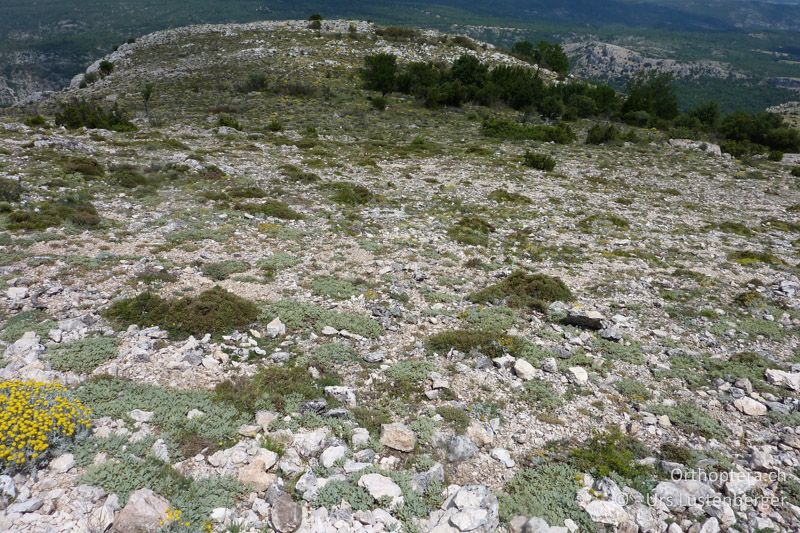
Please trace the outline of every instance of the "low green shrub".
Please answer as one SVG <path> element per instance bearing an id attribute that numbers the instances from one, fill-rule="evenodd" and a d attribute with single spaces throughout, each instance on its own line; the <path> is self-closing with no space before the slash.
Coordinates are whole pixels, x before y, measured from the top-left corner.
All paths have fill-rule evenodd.
<path id="1" fill-rule="evenodd" d="M 217 120 L 217 127 L 226 127 L 231 128 L 237 130 L 241 130 L 243 129 L 239 121 L 233 117 L 229 115 L 220 115 Z"/>
<path id="2" fill-rule="evenodd" d="M 795 165 L 791 170 L 791 175 L 795 177 L 800 177 L 800 165 Z"/>
<path id="3" fill-rule="evenodd" d="M 580 531 L 594 531 L 595 527 L 590 517 L 576 502 L 577 491 L 582 485 L 580 472 L 571 465 L 552 462 L 546 462 L 520 471 L 507 484 L 498 497 L 500 508 L 500 519 L 507 524 L 514 516 L 542 517 L 550 524 L 563 524 L 566 519 L 571 519 L 576 522 Z"/>
<path id="4" fill-rule="evenodd" d="M 286 220 L 301 220 L 304 216 L 293 209 L 286 203 L 278 200 L 267 200 L 261 203 L 248 203 L 238 204 L 234 207 L 238 210 L 246 212 L 255 215 L 261 215 Z"/>
<path id="5" fill-rule="evenodd" d="M 61 200 L 40 202 L 28 209 L 12 211 L 8 216 L 7 228 L 13 230 L 41 230 L 62 225 L 67 222 L 83 228 L 92 228 L 100 225 L 101 219 L 93 205 L 88 201 L 75 196 L 69 196 Z"/>
<path id="6" fill-rule="evenodd" d="M 348 281 L 329 276 L 325 276 L 314 279 L 312 283 L 312 293 L 319 296 L 340 300 L 346 300 L 357 295 L 361 292 L 356 285 Z"/>
<path id="7" fill-rule="evenodd" d="M 523 389 L 521 398 L 527 403 L 536 409 L 550 411 L 559 407 L 563 404 L 563 400 L 560 395 L 556 392 L 550 384 L 541 380 L 535 379 L 526 382 Z"/>
<path id="8" fill-rule="evenodd" d="M 109 493 L 118 494 L 120 505 L 124 506 L 131 493 L 143 487 L 147 487 L 170 501 L 170 508 L 181 511 L 181 519 L 200 530 L 207 521 L 211 511 L 217 508 L 229 508 L 235 506 L 236 499 L 244 490 L 241 484 L 232 477 L 213 476 L 198 480 L 183 475 L 169 465 L 153 457 L 141 458 L 126 456 L 114 461 L 108 461 L 98 465 L 91 465 L 80 479 L 81 483 L 102 487 Z"/>
<path id="9" fill-rule="evenodd" d="M 58 345 L 48 349 L 45 355 L 54 369 L 64 372 L 70 371 L 78 373 L 89 373 L 102 364 L 118 356 L 118 342 L 116 338 L 110 337 L 92 337 Z"/>
<path id="10" fill-rule="evenodd" d="M 570 459 L 573 465 L 581 471 L 590 473 L 596 478 L 609 477 L 624 481 L 628 485 L 632 486 L 641 492 L 648 492 L 647 488 L 653 484 L 655 473 L 651 467 L 642 465 L 638 461 L 650 455 L 646 447 L 640 442 L 616 429 L 607 432 L 594 435 L 570 453 Z"/>
<path id="11" fill-rule="evenodd" d="M 688 402 L 683 402 L 674 406 L 652 405 L 648 406 L 647 410 L 657 415 L 667 415 L 673 425 L 689 433 L 693 433 L 708 438 L 723 439 L 730 433 L 715 419 L 705 411 Z"/>
<path id="12" fill-rule="evenodd" d="M 523 158 L 524 165 L 542 171 L 550 171 L 554 170 L 556 163 L 555 159 L 551 156 L 546 154 L 542 154 L 526 151 Z"/>
<path id="13" fill-rule="evenodd" d="M 505 140 L 532 140 L 542 142 L 553 142 L 559 144 L 569 144 L 575 140 L 575 134 L 568 125 L 561 123 L 554 126 L 544 125 L 535 125 L 523 124 L 500 119 L 489 119 L 483 122 L 482 131 L 485 136 Z"/>
<path id="14" fill-rule="evenodd" d="M 281 169 L 289 181 L 309 184 L 319 182 L 320 178 L 317 174 L 310 172 L 304 171 L 298 167 L 293 165 L 284 165 Z"/>
<path id="15" fill-rule="evenodd" d="M 599 145 L 619 141 L 622 136 L 618 128 L 612 124 L 594 124 L 588 131 L 586 140 L 586 144 Z"/>
<path id="16" fill-rule="evenodd" d="M 442 417 L 447 424 L 455 430 L 457 434 L 461 434 L 465 432 L 471 421 L 469 414 L 464 410 L 460 408 L 451 406 L 441 406 L 436 408 L 436 412 Z"/>
<path id="17" fill-rule="evenodd" d="M 489 307 L 478 309 L 469 309 L 464 317 L 464 321 L 472 329 L 479 331 L 505 332 L 519 322 L 519 317 L 516 311 L 506 307 L 499 306 L 497 307 Z"/>
<path id="18" fill-rule="evenodd" d="M 116 105 L 107 110 L 93 103 L 82 100 L 61 104 L 55 116 L 55 124 L 70 129 L 77 129 L 83 127 L 90 129 L 103 129 L 122 132 L 136 131 L 136 127 L 128 120 L 125 114 Z"/>
<path id="19" fill-rule="evenodd" d="M 486 288 L 469 295 L 468 298 L 475 303 L 484 303 L 503 304 L 513 308 L 532 308 L 545 313 L 549 304 L 555 301 L 569 301 L 573 299 L 572 294 L 561 279 L 541 274 L 530 274 L 521 270 L 517 270 L 503 280 Z"/>
<path id="20" fill-rule="evenodd" d="M 300 264 L 301 260 L 285 252 L 278 252 L 258 261 L 257 265 L 268 279 L 272 279 L 278 271 Z"/>
<path id="21" fill-rule="evenodd" d="M 313 304 L 290 300 L 285 300 L 266 305 L 261 315 L 261 319 L 268 322 L 277 317 L 281 319 L 288 329 L 296 331 L 311 329 L 319 332 L 326 326 L 330 326 L 339 330 L 346 330 L 355 334 L 370 338 L 379 338 L 383 331 L 380 324 L 367 315 L 352 313 L 344 313 L 326 309 Z"/>
<path id="22" fill-rule="evenodd" d="M 498 357 L 504 354 L 513 342 L 511 337 L 496 331 L 484 331 L 469 329 L 455 330 L 446 331 L 430 336 L 427 341 L 427 347 L 429 351 L 438 353 L 440 355 L 445 355 L 452 349 L 468 354 L 474 351 L 482 353 L 490 357 Z"/>
<path id="23" fill-rule="evenodd" d="M 359 426 L 367 429 L 372 436 L 376 436 L 380 434 L 382 425 L 391 423 L 392 418 L 390 413 L 383 409 L 378 409 L 367 407 L 355 407 L 350 409 L 352 415 Z"/>
<path id="24" fill-rule="evenodd" d="M 323 190 L 327 190 L 331 192 L 331 200 L 342 205 L 353 206 L 364 205 L 376 199 L 375 195 L 366 187 L 354 183 L 346 182 L 330 182 L 320 186 Z"/>
<path id="25" fill-rule="evenodd" d="M 165 300 L 158 296 L 149 292 L 145 292 L 135 297 L 115 302 L 103 313 L 106 318 L 123 326 L 134 324 L 142 326 L 158 326 L 167 331 L 172 339 L 183 339 L 191 335 L 203 337 L 207 332 L 216 336 L 236 330 L 244 330 L 258 318 L 258 308 L 251 302 L 219 287 L 214 287 L 194 296 L 189 296 L 176 300 Z"/>
<path id="26" fill-rule="evenodd" d="M 752 265 L 756 265 L 761 263 L 771 265 L 780 265 L 784 263 L 783 260 L 769 252 L 752 250 L 740 250 L 729 253 L 728 256 L 728 260 L 732 261 L 745 266 Z"/>
<path id="27" fill-rule="evenodd" d="M 203 275 L 210 278 L 215 281 L 221 281 L 227 279 L 233 274 L 245 272 L 251 268 L 250 264 L 245 261 L 239 260 L 225 260 L 225 261 L 203 264 L 202 271 Z"/>
<path id="28" fill-rule="evenodd" d="M 21 338 L 23 334 L 29 331 L 33 331 L 41 337 L 47 338 L 49 330 L 57 327 L 57 323 L 51 319 L 43 311 L 36 309 L 32 309 L 18 313 L 6 319 L 0 332 L 0 339 L 8 343 L 12 343 Z"/>
<path id="29" fill-rule="evenodd" d="M 313 379 L 306 366 L 267 366 L 251 377 L 236 377 L 220 383 L 214 388 L 215 400 L 232 406 L 245 415 L 253 413 L 260 409 L 274 409 L 280 412 L 290 412 L 302 402 L 323 397 L 323 387 L 331 385 L 337 385 L 341 382 L 335 374 L 325 375 L 317 379 Z"/>
<path id="30" fill-rule="evenodd" d="M 488 195 L 489 199 L 499 203 L 529 204 L 533 201 L 530 198 L 521 194 L 510 192 L 504 189 L 497 189 Z"/>
<path id="31" fill-rule="evenodd" d="M 635 401 L 645 401 L 651 399 L 651 393 L 649 388 L 638 380 L 624 378 L 614 383 L 614 388 L 621 394 L 630 400 Z"/>
<path id="32" fill-rule="evenodd" d="M 450 237 L 457 242 L 469 245 L 480 245 L 484 246 L 488 244 L 488 235 L 496 230 L 489 222 L 478 216 L 465 216 L 453 225 L 447 232 Z"/>
<path id="33" fill-rule="evenodd" d="M 154 412 L 152 424 L 160 429 L 163 435 L 172 442 L 182 444 L 188 440 L 200 438 L 215 448 L 229 446 L 236 442 L 240 425 L 252 422 L 252 413 L 242 414 L 228 404 L 217 402 L 213 392 L 200 389 L 173 389 L 104 376 L 100 376 L 83 382 L 74 394 L 86 405 L 90 406 L 94 417 L 127 418 L 131 410 L 138 409 Z M 187 418 L 187 413 L 195 409 L 201 411 L 204 415 L 194 418 Z M 183 457 L 190 457 L 200 450 L 194 449 Z"/>
<path id="34" fill-rule="evenodd" d="M 16 202 L 20 200 L 22 191 L 21 182 L 6 178 L 0 178 L 0 200 L 10 202 Z"/>
<path id="35" fill-rule="evenodd" d="M 47 124 L 44 116 L 38 114 L 36 115 L 29 116 L 24 119 L 24 124 L 32 128 L 44 127 Z"/>

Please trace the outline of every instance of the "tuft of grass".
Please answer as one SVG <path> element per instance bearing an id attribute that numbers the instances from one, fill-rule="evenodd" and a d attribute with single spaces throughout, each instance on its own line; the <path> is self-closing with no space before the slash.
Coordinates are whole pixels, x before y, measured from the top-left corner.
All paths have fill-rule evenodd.
<path id="1" fill-rule="evenodd" d="M 225 261 L 210 263 L 203 265 L 202 270 L 203 275 L 217 281 L 221 281 L 227 279 L 233 274 L 245 272 L 251 268 L 250 264 L 245 261 L 239 260 L 225 260 Z"/>
<path id="2" fill-rule="evenodd" d="M 480 245 L 484 246 L 488 244 L 488 235 L 496 230 L 489 222 L 478 216 L 465 216 L 453 225 L 446 233 L 454 240 L 460 243 L 470 245 Z"/>
<path id="3" fill-rule="evenodd" d="M 624 378 L 614 383 L 614 387 L 620 394 L 633 401 L 645 401 L 651 399 L 651 393 L 649 388 L 638 380 L 628 378 Z"/>
<path id="4" fill-rule="evenodd" d="M 117 301 L 103 313 L 107 319 L 123 326 L 137 324 L 144 327 L 151 326 L 158 326 L 167 331 L 172 339 L 183 339 L 190 335 L 202 336 L 208 333 L 217 336 L 237 329 L 243 330 L 258 318 L 258 309 L 256 305 L 217 286 L 194 296 L 189 296 L 176 300 L 166 300 L 147 291 L 133 298 Z"/>
<path id="5" fill-rule="evenodd" d="M 532 203 L 532 200 L 528 197 L 524 195 L 507 191 L 506 189 L 496 189 L 489 194 L 488 198 L 499 203 L 528 204 Z"/>
<path id="6" fill-rule="evenodd" d="M 235 209 L 255 215 L 259 215 L 286 220 L 300 220 L 304 218 L 302 214 L 294 210 L 287 204 L 279 200 L 270 199 L 260 203 L 243 203 L 235 205 Z"/>
<path id="7" fill-rule="evenodd" d="M 367 188 L 361 185 L 349 182 L 331 182 L 320 185 L 323 190 L 331 191 L 331 200 L 337 203 L 348 206 L 355 206 L 364 205 L 376 199 L 375 195 Z"/>
<path id="8" fill-rule="evenodd" d="M 549 304 L 555 301 L 569 301 L 573 299 L 571 292 L 561 279 L 541 274 L 530 274 L 519 269 L 503 280 L 484 289 L 471 294 L 467 298 L 476 303 L 484 303 L 503 304 L 513 308 L 532 308 L 545 313 Z"/>
<path id="9" fill-rule="evenodd" d="M 744 266 L 763 264 L 774 265 L 781 265 L 785 263 L 778 257 L 768 252 L 763 252 L 752 250 L 740 250 L 729 253 L 728 256 L 728 260 L 732 261 Z"/>
<path id="10" fill-rule="evenodd" d="M 522 394 L 522 399 L 531 406 L 539 410 L 550 411 L 557 408 L 563 404 L 562 398 L 553 388 L 550 384 L 541 380 L 535 379 L 525 383 Z"/>

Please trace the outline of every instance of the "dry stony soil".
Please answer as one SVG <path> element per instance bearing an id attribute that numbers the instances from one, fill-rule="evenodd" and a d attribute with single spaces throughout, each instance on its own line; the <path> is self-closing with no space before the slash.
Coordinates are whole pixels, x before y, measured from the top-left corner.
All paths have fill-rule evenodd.
<path id="1" fill-rule="evenodd" d="M 761 159 L 744 163 L 693 147 L 673 147 L 661 132 L 638 130 L 639 142 L 591 146 L 583 143 L 590 121 L 573 122 L 578 141 L 565 146 L 485 137 L 480 123 L 492 115 L 517 120 L 518 113 L 498 108 L 427 109 L 412 98 L 389 94 L 386 110 L 375 110 L 357 75 L 365 55 L 390 50 L 403 61 L 451 61 L 466 52 L 491 64 L 517 61 L 497 51 L 427 31 L 409 39 L 386 40 L 370 24 L 326 21 L 319 32 L 300 22 L 194 27 L 148 35 L 108 56 L 114 72 L 86 87 L 61 91 L 38 105 L 48 125 L 24 126 L 25 110 L 10 110 L 0 117 L 0 176 L 22 183 L 22 194 L 0 208 L 0 337 L 5 345 L 0 377 L 65 383 L 92 411 L 93 428 L 46 465 L 0 478 L 0 530 L 19 531 L 356 531 L 750 531 L 800 531 L 800 285 L 798 281 L 800 189 L 790 166 Z M 52 125 L 57 103 L 83 97 L 129 111 L 139 131 L 67 130 Z M 553 171 L 537 171 L 522 164 L 525 150 L 549 154 L 557 161 Z M 264 73 L 270 86 L 254 93 L 241 88 L 253 73 Z M 148 82 L 154 87 L 147 115 L 140 92 Z"/>

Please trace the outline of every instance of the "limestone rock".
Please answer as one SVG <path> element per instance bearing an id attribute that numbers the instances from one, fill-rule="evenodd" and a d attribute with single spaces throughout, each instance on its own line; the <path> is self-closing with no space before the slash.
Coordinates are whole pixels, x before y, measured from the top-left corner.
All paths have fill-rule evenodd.
<path id="1" fill-rule="evenodd" d="M 169 502 L 149 489 L 144 488 L 131 493 L 126 504 L 114 522 L 113 530 L 119 533 L 151 533 L 159 530 L 161 521 L 166 520 L 169 507 Z"/>

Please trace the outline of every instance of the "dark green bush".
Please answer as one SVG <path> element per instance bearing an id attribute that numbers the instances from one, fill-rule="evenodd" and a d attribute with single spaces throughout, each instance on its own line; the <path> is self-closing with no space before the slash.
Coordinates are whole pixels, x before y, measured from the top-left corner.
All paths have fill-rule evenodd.
<path id="1" fill-rule="evenodd" d="M 41 115 L 36 115 L 30 116 L 25 118 L 24 123 L 28 126 L 34 128 L 38 127 L 42 127 L 46 125 L 46 119 Z"/>
<path id="2" fill-rule="evenodd" d="M 558 144 L 568 144 L 575 140 L 575 134 L 567 124 L 560 123 L 554 126 L 542 125 L 531 125 L 518 123 L 500 119 L 489 119 L 483 122 L 482 129 L 483 134 L 489 137 L 507 140 L 533 140 L 543 142 L 554 142 Z"/>
<path id="3" fill-rule="evenodd" d="M 374 96 L 369 98 L 370 103 L 373 108 L 379 111 L 383 111 L 387 108 L 388 104 L 388 99 L 384 96 Z"/>
<path id="4" fill-rule="evenodd" d="M 500 332 L 494 331 L 484 331 L 472 329 L 446 331 L 429 337 L 427 341 L 427 347 L 430 351 L 443 355 L 447 354 L 451 349 L 467 354 L 473 351 L 477 351 L 491 357 L 498 357 L 504 355 L 513 342 L 512 338 Z"/>
<path id="5" fill-rule="evenodd" d="M 571 301 L 573 297 L 570 291 L 561 279 L 541 274 L 530 274 L 519 269 L 500 282 L 492 285 L 482 290 L 469 295 L 469 299 L 476 303 L 487 303 L 502 304 L 515 308 L 533 308 L 545 312 L 549 304 L 555 301 Z"/>
<path id="6" fill-rule="evenodd" d="M 55 123 L 68 129 L 77 129 L 83 127 L 90 129 L 106 129 L 121 132 L 136 131 L 136 127 L 129 121 L 124 113 L 115 104 L 111 109 L 107 110 L 93 103 L 83 100 L 61 104 L 55 116 Z"/>
<path id="7" fill-rule="evenodd" d="M 62 225 L 65 221 L 80 227 L 89 228 L 98 226 L 101 220 L 94 206 L 89 202 L 76 196 L 70 196 L 61 200 L 41 202 L 35 205 L 31 209 L 14 211 L 9 214 L 7 229 L 15 229 L 40 230 Z"/>
<path id="8" fill-rule="evenodd" d="M 236 330 L 243 330 L 258 318 L 259 310 L 256 305 L 219 287 L 214 287 L 194 296 L 189 296 L 176 300 L 166 300 L 147 291 L 133 298 L 118 301 L 113 304 L 103 313 L 106 318 L 122 326 L 137 324 L 143 327 L 158 326 L 167 331 L 172 339 L 183 339 L 191 335 L 202 337 L 206 332 L 216 336 Z"/>
<path id="9" fill-rule="evenodd" d="M 0 200 L 10 202 L 16 202 L 20 200 L 21 196 L 21 185 L 19 181 L 6 178 L 0 178 Z"/>
<path id="10" fill-rule="evenodd" d="M 299 220 L 303 218 L 303 215 L 293 209 L 287 203 L 277 200 L 267 200 L 261 203 L 248 203 L 238 204 L 234 207 L 238 210 L 243 211 L 251 214 L 255 214 L 287 220 Z"/>
<path id="11" fill-rule="evenodd" d="M 677 96 L 672 85 L 672 76 L 668 74 L 641 74 L 629 82 L 627 88 L 627 97 L 622 106 L 622 114 L 641 112 L 645 112 L 652 116 L 666 120 L 670 120 L 678 116 L 679 112 Z"/>
<path id="12" fill-rule="evenodd" d="M 594 124 L 588 131 L 586 140 L 586 144 L 592 144 L 596 145 L 603 144 L 620 140 L 621 134 L 619 130 L 613 124 Z"/>
<path id="13" fill-rule="evenodd" d="M 321 188 L 333 192 L 331 199 L 335 202 L 340 204 L 352 206 L 363 205 L 368 203 L 376 198 L 369 189 L 361 185 L 349 182 L 330 182 L 321 185 Z"/>
<path id="14" fill-rule="evenodd" d="M 616 429 L 603 433 L 594 435 L 570 453 L 571 461 L 575 467 L 584 472 L 591 473 L 595 478 L 619 476 L 627 482 L 640 490 L 652 481 L 655 474 L 651 467 L 639 464 L 638 461 L 649 455 L 647 448 L 640 442 Z"/>
<path id="15" fill-rule="evenodd" d="M 375 30 L 375 34 L 388 40 L 409 40 L 418 36 L 419 34 L 418 30 L 411 28 L 393 26 L 378 28 Z"/>
<path id="16" fill-rule="evenodd" d="M 550 171 L 554 170 L 556 163 L 555 159 L 551 156 L 546 154 L 542 154 L 526 151 L 523 158 L 523 163 L 527 166 L 539 170 L 546 171 Z"/>
<path id="17" fill-rule="evenodd" d="M 217 120 L 217 127 L 226 127 L 231 128 L 237 130 L 242 130 L 242 127 L 239 121 L 233 117 L 229 115 L 220 115 Z"/>
<path id="18" fill-rule="evenodd" d="M 397 72 L 397 56 L 387 53 L 379 53 L 379 54 L 367 56 L 364 61 L 364 67 L 361 71 L 361 76 L 364 82 L 365 88 L 381 92 L 383 96 L 392 91 L 395 85 L 395 79 Z"/>
<path id="19" fill-rule="evenodd" d="M 800 165 L 796 166 L 794 166 L 791 171 L 791 175 L 796 177 L 800 177 Z"/>
<path id="20" fill-rule="evenodd" d="M 104 77 L 112 73 L 114 69 L 115 65 L 111 62 L 107 60 L 102 60 L 99 64 L 99 70 L 100 74 Z"/>

